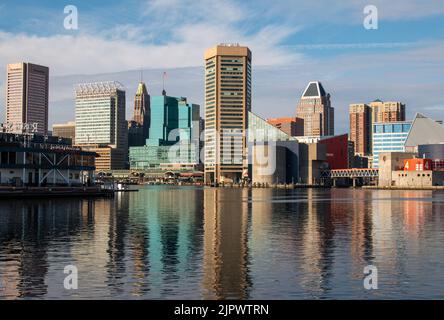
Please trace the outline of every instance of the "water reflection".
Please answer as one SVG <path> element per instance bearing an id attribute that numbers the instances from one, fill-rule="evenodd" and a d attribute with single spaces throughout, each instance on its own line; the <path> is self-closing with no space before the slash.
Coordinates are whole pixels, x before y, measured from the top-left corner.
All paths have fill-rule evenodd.
<path id="1" fill-rule="evenodd" d="M 249 293 L 250 281 L 248 271 L 248 241 L 247 237 L 248 225 L 248 190 L 229 189 L 222 192 L 218 189 L 207 189 L 204 193 L 204 244 L 203 277 L 202 283 L 204 299 L 248 299 Z"/>
<path id="2" fill-rule="evenodd" d="M 77 199 L 18 201 L 0 202 L 0 280 L 5 284 L 0 290 L 0 298 L 154 298 L 226 299 L 363 298 L 444 298 L 444 281 L 441 274 L 444 270 L 444 224 L 443 213 L 444 193 L 428 191 L 325 190 L 309 189 L 302 190 L 182 188 L 156 186 L 143 188 L 139 192 L 119 194 L 115 199 Z M 370 264 L 378 266 L 380 290 L 368 291 L 363 288 L 363 267 Z M 79 290 L 72 291 L 63 289 L 64 269 L 65 265 L 75 265 L 79 271 Z"/>

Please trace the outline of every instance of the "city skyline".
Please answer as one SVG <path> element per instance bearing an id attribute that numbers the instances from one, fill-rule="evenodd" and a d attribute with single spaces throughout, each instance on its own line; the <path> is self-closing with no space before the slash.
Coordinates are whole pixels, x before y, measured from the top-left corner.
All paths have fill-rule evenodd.
<path id="1" fill-rule="evenodd" d="M 166 70 L 169 75 L 166 85 L 167 91 L 176 96 L 184 95 L 203 106 L 203 88 L 202 51 L 220 42 L 240 42 L 254 51 L 252 109 L 265 118 L 291 116 L 306 83 L 317 80 L 323 82 L 332 96 L 332 105 L 337 112 L 337 133 L 348 132 L 347 117 L 349 104 L 378 99 L 401 101 L 407 105 L 407 119 L 411 119 L 417 111 L 440 120 L 443 103 L 440 99 L 439 67 L 444 63 L 442 58 L 444 25 L 439 18 L 444 14 L 434 1 L 402 1 L 402 10 L 394 10 L 394 6 L 401 6 L 399 1 L 387 3 L 376 1 L 380 17 L 379 30 L 367 30 L 362 26 L 364 2 L 348 1 L 333 7 L 325 5 L 323 9 L 331 19 L 326 22 L 310 12 L 320 5 L 297 2 L 275 5 L 256 26 L 252 19 L 265 12 L 265 4 L 260 0 L 254 8 L 251 4 L 232 1 L 203 7 L 201 3 L 147 1 L 134 1 L 127 5 L 126 12 L 114 22 L 105 19 L 109 14 L 99 10 L 101 3 L 90 5 L 79 5 L 79 30 L 63 30 L 63 8 L 48 1 L 40 1 L 38 10 L 30 3 L 20 16 L 5 14 L 18 8 L 16 4 L 0 2 L 0 99 L 4 102 L 5 80 L 3 71 L 7 63 L 23 60 L 49 66 L 51 70 L 50 89 L 50 124 L 72 120 L 74 115 L 73 85 L 80 82 L 115 80 L 123 83 L 128 91 L 127 106 L 132 104 L 131 97 L 136 90 L 141 66 L 145 69 L 145 81 L 153 94 L 160 93 L 162 85 L 161 74 Z M 171 21 L 160 25 L 155 23 L 164 12 L 171 12 Z M 120 7 L 114 1 L 108 4 L 110 14 Z M 191 15 L 189 20 L 180 15 L 182 9 Z M 85 47 L 90 47 L 91 55 L 83 55 Z M 286 6 L 298 10 L 292 15 L 291 10 L 283 10 Z M 4 120 L 4 108 L 0 107 L 0 116 Z M 127 119 L 131 119 L 131 111 L 127 109 Z M 149 23 L 147 17 L 158 17 Z M 385 76 L 382 84 L 380 76 L 383 72 Z M 217 23 L 209 26 L 211 18 Z M 204 8 L 202 14 L 195 8 Z M 295 22 L 295 13 L 301 18 Z M 195 34 L 203 34 L 197 40 Z"/>
<path id="2" fill-rule="evenodd" d="M 0 1 L 0 300 L 87 300 L 136 300 L 164 319 L 251 317 L 281 319 L 300 310 L 298 304 L 313 301 L 444 300 L 444 108 L 443 90 L 444 42 L 444 0 L 315 0 L 126 0 L 66 1 L 43 0 Z"/>

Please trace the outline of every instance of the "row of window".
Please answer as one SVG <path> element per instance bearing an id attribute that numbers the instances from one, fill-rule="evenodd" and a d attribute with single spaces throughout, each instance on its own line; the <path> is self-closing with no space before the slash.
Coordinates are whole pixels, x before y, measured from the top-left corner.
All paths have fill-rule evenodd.
<path id="1" fill-rule="evenodd" d="M 425 177 L 429 177 L 432 175 L 428 174 L 419 174 L 418 172 L 417 177 L 422 177 L 420 176 Z M 400 174 L 397 176 L 402 177 L 408 177 L 408 174 Z"/>
<path id="2" fill-rule="evenodd" d="M 411 127 L 411 123 L 399 123 L 397 124 L 376 124 L 375 123 L 373 132 L 376 133 L 408 133 Z"/>

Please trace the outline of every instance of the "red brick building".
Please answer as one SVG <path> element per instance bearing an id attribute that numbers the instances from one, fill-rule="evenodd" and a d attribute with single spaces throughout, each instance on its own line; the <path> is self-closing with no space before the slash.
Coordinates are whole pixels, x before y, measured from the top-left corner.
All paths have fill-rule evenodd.
<path id="1" fill-rule="evenodd" d="M 349 167 L 349 163 L 348 159 L 349 155 L 349 151 L 348 134 L 341 135 L 335 136 L 330 137 L 322 138 L 318 143 L 326 145 L 326 155 L 327 161 L 326 161 L 329 165 L 330 169 L 345 169 Z"/>

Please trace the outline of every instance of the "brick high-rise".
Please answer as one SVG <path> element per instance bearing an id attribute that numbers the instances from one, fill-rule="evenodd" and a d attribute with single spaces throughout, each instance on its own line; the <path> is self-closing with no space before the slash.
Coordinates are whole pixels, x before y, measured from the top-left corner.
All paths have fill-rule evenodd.
<path id="1" fill-rule="evenodd" d="M 322 85 L 319 81 L 313 81 L 308 84 L 297 107 L 296 113 L 296 117 L 304 119 L 304 136 L 330 136 L 334 135 L 334 108 L 331 107 L 330 94 L 327 94 Z"/>
<path id="2" fill-rule="evenodd" d="M 349 139 L 354 142 L 355 153 L 361 156 L 365 156 L 371 154 L 371 111 L 370 107 L 366 104 L 351 104 L 349 108 L 350 130 L 350 135 Z"/>
<path id="3" fill-rule="evenodd" d="M 390 102 L 384 102 L 380 100 L 376 100 L 368 104 L 371 109 L 372 117 L 372 123 L 381 122 L 388 122 L 405 121 L 405 104 L 398 102 L 388 101 Z"/>

